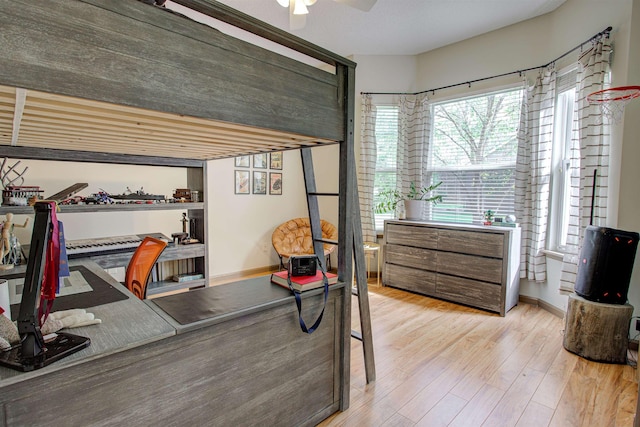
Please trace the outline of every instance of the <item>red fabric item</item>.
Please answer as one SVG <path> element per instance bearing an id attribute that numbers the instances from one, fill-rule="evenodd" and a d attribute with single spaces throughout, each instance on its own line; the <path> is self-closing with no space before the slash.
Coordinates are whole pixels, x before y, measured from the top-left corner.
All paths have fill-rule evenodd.
<path id="1" fill-rule="evenodd" d="M 59 235 L 59 226 L 56 213 L 57 206 L 55 202 L 49 202 L 51 206 L 51 230 L 45 253 L 45 266 L 43 274 L 43 280 L 41 288 L 41 297 L 39 311 L 40 327 L 44 324 L 51 310 L 56 293 L 59 287 L 60 242 Z"/>

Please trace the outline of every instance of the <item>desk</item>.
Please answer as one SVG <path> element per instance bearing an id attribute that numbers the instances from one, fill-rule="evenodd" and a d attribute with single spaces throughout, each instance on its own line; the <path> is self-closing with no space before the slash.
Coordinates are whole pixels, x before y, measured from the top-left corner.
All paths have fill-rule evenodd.
<path id="1" fill-rule="evenodd" d="M 0 367 L 0 388 L 32 378 L 38 378 L 72 366 L 119 352 L 125 349 L 140 346 L 175 335 L 175 330 L 165 321 L 159 319 L 156 313 L 143 302 L 131 295 L 125 288 L 102 269 L 93 263 L 82 261 L 70 261 L 70 266 L 83 266 L 107 282 L 127 296 L 127 298 L 108 304 L 92 307 L 88 310 L 98 318 L 102 320 L 102 324 L 76 328 L 70 332 L 83 336 L 91 337 L 91 346 L 77 353 L 71 355 L 45 368 L 27 373 L 22 373 L 6 368 Z M 6 272 L 2 276 L 24 273 L 26 266 L 22 265 Z M 132 324 L 137 326 L 131 329 Z"/>
<path id="2" fill-rule="evenodd" d="M 332 285 L 321 325 L 311 336 L 300 332 L 294 298 L 286 290 L 270 283 L 269 276 L 143 301 L 132 296 L 124 300 L 90 308 L 104 323 L 73 330 L 93 340 L 89 347 L 45 368 L 27 374 L 0 367 L 0 426 L 41 425 L 202 425 L 231 426 L 254 424 L 314 426 L 339 409 L 345 382 L 340 373 L 344 358 L 343 317 L 344 284 Z M 196 320 L 182 325 L 162 309 L 164 299 L 177 307 L 195 300 L 209 300 Z M 308 316 L 317 314 L 323 303 L 323 291 L 319 289 L 304 294 L 303 307 Z M 82 263 L 126 293 L 125 289 L 97 266 L 83 261 Z M 252 301 L 253 290 L 260 287 L 269 296 L 259 301 Z"/>

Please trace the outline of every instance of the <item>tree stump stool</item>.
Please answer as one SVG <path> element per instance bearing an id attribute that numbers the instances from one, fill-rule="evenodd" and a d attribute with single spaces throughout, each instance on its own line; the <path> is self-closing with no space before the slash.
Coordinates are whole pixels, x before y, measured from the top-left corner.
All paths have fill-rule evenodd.
<path id="1" fill-rule="evenodd" d="M 601 303 L 587 300 L 577 295 L 571 294 L 569 298 L 564 334 L 563 345 L 566 350 L 592 361 L 622 364 L 626 363 L 629 328 L 634 307 L 629 304 L 625 305 Z"/>

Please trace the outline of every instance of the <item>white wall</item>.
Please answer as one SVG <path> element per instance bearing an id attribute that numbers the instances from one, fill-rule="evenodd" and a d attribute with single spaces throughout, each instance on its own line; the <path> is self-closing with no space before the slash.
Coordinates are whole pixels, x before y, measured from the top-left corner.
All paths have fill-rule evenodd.
<path id="1" fill-rule="evenodd" d="M 308 216 L 304 180 L 302 172 L 300 150 L 284 151 L 283 164 L 283 194 L 278 196 L 274 195 L 234 195 L 234 169 L 234 159 L 210 161 L 207 166 L 209 197 L 209 232 L 210 276 L 216 277 L 279 264 L 278 258 L 271 244 L 271 236 L 274 229 L 281 223 L 293 218 Z M 317 188 L 319 192 L 338 193 L 338 169 L 339 149 L 338 145 L 313 148 L 312 152 Z M 320 197 L 320 217 L 338 226 L 338 197 Z M 334 254 L 333 265 L 337 265 Z"/>
<path id="2" fill-rule="evenodd" d="M 359 149 L 361 118 L 361 92 L 392 93 L 415 92 L 416 72 L 416 57 L 404 55 L 388 56 L 355 55 L 352 60 L 357 63 L 355 87 L 356 94 L 355 105 L 355 145 L 356 159 L 359 155 Z M 381 95 L 377 97 L 383 99 L 393 97 Z"/>

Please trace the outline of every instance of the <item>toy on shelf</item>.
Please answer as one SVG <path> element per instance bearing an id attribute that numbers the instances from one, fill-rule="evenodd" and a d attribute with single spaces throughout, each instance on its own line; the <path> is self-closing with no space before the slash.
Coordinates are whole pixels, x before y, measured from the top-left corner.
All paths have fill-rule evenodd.
<path id="1" fill-rule="evenodd" d="M 173 195 L 174 201 L 179 203 L 196 202 L 200 202 L 200 196 L 199 191 L 189 189 L 179 188 L 175 190 Z"/>
<path id="2" fill-rule="evenodd" d="M 32 205 L 41 198 L 39 194 L 43 191 L 37 186 L 24 186 L 24 175 L 28 169 L 26 166 L 21 172 L 17 170 L 18 165 L 22 162 L 18 161 L 11 166 L 7 166 L 7 158 L 4 158 L 0 167 L 0 179 L 3 189 L 3 197 L 2 204 L 8 206 L 23 206 Z"/>
<path id="3" fill-rule="evenodd" d="M 495 212 L 491 210 L 488 210 L 483 213 L 483 217 L 484 221 L 483 224 L 486 225 L 492 225 L 494 219 L 495 213 Z"/>
<path id="4" fill-rule="evenodd" d="M 29 218 L 27 217 L 23 225 L 13 223 L 13 213 L 7 213 L 5 221 L 1 224 L 1 237 L 0 241 L 1 253 L 1 262 L 0 269 L 5 270 L 12 269 L 15 265 L 20 263 L 21 259 L 21 249 L 18 241 L 13 232 L 14 227 L 24 228 L 28 226 Z"/>
<path id="5" fill-rule="evenodd" d="M 132 191 L 128 186 L 126 193 L 114 195 L 115 194 L 109 194 L 109 198 L 116 200 L 116 203 L 148 203 L 146 204 L 165 202 L 165 195 L 155 195 L 144 192 L 142 187 L 141 189 L 136 191 Z"/>

